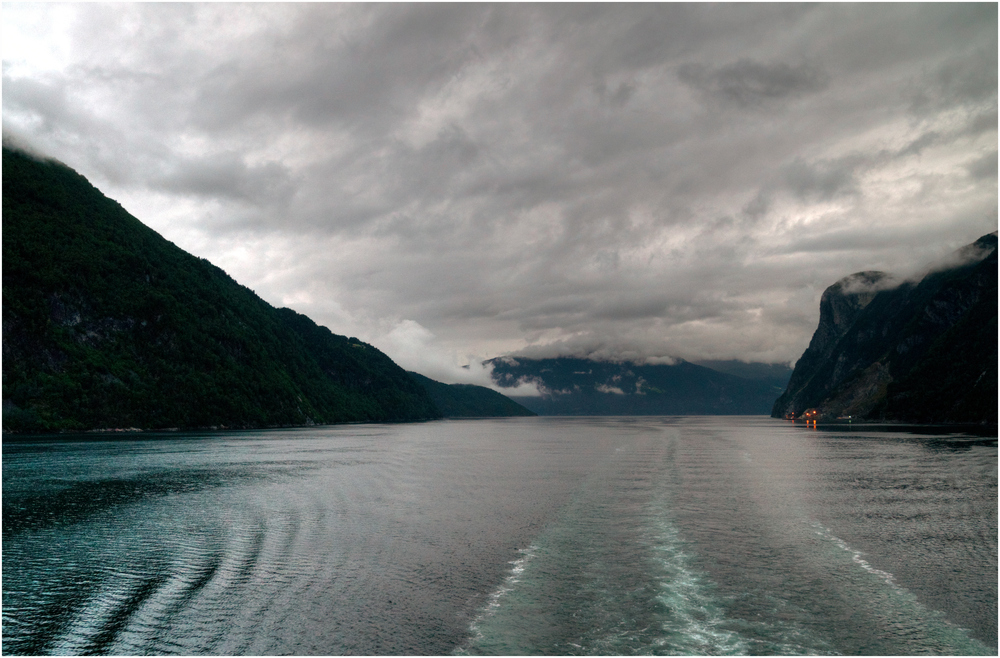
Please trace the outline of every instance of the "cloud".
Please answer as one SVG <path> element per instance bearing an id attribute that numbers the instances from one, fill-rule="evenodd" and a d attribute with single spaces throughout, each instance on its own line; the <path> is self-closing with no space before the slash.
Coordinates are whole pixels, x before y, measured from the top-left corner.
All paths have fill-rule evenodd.
<path id="1" fill-rule="evenodd" d="M 419 372 L 444 383 L 464 383 L 485 386 L 492 386 L 490 375 L 491 369 L 483 365 L 482 360 L 466 355 L 462 364 L 456 354 L 449 354 L 436 340 L 434 334 L 413 320 L 402 320 L 381 336 L 375 337 L 373 341 L 377 347 L 392 354 L 394 360 L 406 370 Z"/>
<path id="2" fill-rule="evenodd" d="M 390 354 L 395 361 L 406 370 L 417 372 L 441 382 L 451 384 L 471 384 L 485 387 L 511 395 L 538 397 L 542 394 L 536 382 L 526 380 L 517 382 L 511 387 L 501 388 L 492 379 L 492 366 L 484 355 L 470 354 L 459 355 L 455 350 L 450 350 L 432 333 L 415 321 L 403 320 L 394 325 L 388 332 L 371 338 L 376 347 Z"/>
<path id="3" fill-rule="evenodd" d="M 821 91 L 828 87 L 830 75 L 824 71 L 814 66 L 804 63 L 793 65 L 781 62 L 767 64 L 744 58 L 735 62 L 717 67 L 696 63 L 686 63 L 678 67 L 677 74 L 681 81 L 710 97 L 723 103 L 742 108 L 759 107 L 784 99 Z"/>
<path id="4" fill-rule="evenodd" d="M 601 100 L 615 107 L 624 107 L 632 97 L 636 91 L 636 86 L 632 83 L 625 81 L 620 82 L 615 90 L 609 90 L 605 81 L 601 80 L 594 85 L 594 91 Z"/>
<path id="5" fill-rule="evenodd" d="M 992 152 L 988 152 L 965 165 L 970 177 L 979 180 L 996 180 L 998 172 L 998 154 L 996 148 Z"/>
<path id="6" fill-rule="evenodd" d="M 24 138 L 24 136 L 13 131 L 4 131 L 2 138 L 2 144 L 4 148 L 18 151 L 35 159 L 43 162 L 53 160 L 49 156 L 36 149 L 32 144 L 30 140 Z"/>
<path id="7" fill-rule="evenodd" d="M 835 283 L 843 294 L 854 294 L 875 292 L 892 289 L 897 287 L 903 282 L 889 273 L 874 271 L 868 271 L 851 274 Z"/>
<path id="8" fill-rule="evenodd" d="M 922 71 L 916 84 L 911 88 L 912 100 L 911 109 L 920 114 L 931 112 L 959 103 L 995 103 L 998 81 L 997 74 L 997 42 L 995 34 L 991 42 L 969 44 L 971 53 L 949 56 L 938 62 L 929 70 Z M 982 62 L 982 66 L 969 66 L 969 55 Z M 991 18 L 996 22 L 996 12 L 994 7 Z"/>
<path id="9" fill-rule="evenodd" d="M 680 361 L 673 357 L 660 357 L 648 357 L 638 363 L 642 365 L 675 365 Z"/>
<path id="10" fill-rule="evenodd" d="M 494 384 L 493 389 L 507 396 L 524 397 L 549 397 L 555 395 L 566 394 L 570 391 L 549 389 L 536 380 L 523 377 L 515 382 L 513 386 L 509 386 L 501 387 Z"/>
<path id="11" fill-rule="evenodd" d="M 814 163 L 806 163 L 801 158 L 797 158 L 783 168 L 783 182 L 792 193 L 801 199 L 815 198 L 821 200 L 829 200 L 839 195 L 857 192 L 857 181 L 855 173 L 859 166 L 858 157 L 847 157 L 831 161 L 827 160 Z"/>
<path id="12" fill-rule="evenodd" d="M 995 249 L 997 232 L 994 230 L 992 245 L 989 240 L 966 245 L 932 264 L 929 268 L 918 272 L 912 279 L 918 280 L 928 273 L 980 262 L 989 256 Z"/>
<path id="13" fill-rule="evenodd" d="M 276 162 L 269 162 L 248 167 L 241 154 L 230 151 L 171 162 L 170 169 L 160 176 L 149 179 L 151 187 L 175 194 L 190 194 L 204 197 L 230 199 L 263 205 L 284 205 L 291 193 L 290 178 L 287 168 Z"/>
<path id="14" fill-rule="evenodd" d="M 793 361 L 805 347 L 818 319 L 819 296 L 828 285 L 857 270 L 915 271 L 996 227 L 996 6 L 980 4 L 800 5 L 598 4 L 510 5 L 256 4 L 89 4 L 5 6 L 3 132 L 73 167 L 165 237 L 220 266 L 274 304 L 291 306 L 336 331 L 370 341 L 405 366 L 446 381 L 489 382 L 470 365 L 499 354 L 590 356 L 610 360 L 726 359 Z"/>

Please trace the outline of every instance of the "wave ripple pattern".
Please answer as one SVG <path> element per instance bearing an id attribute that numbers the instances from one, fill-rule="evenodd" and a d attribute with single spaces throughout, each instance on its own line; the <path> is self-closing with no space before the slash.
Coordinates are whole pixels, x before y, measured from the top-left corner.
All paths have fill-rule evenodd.
<path id="1" fill-rule="evenodd" d="M 37 438 L 3 443 L 3 654 L 314 655 L 528 654 L 613 655 L 997 654 L 997 438 L 946 432 L 930 435 L 897 430 L 817 431 L 766 418 L 647 417 L 643 418 L 530 418 L 333 427 L 259 432 Z"/>

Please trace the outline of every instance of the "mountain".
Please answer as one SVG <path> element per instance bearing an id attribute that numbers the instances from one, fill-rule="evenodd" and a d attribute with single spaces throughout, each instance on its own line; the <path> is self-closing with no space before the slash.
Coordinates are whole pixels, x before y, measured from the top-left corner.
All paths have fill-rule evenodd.
<path id="1" fill-rule="evenodd" d="M 422 385 L 443 415 L 450 418 L 461 417 L 498 417 L 533 416 L 537 414 L 505 396 L 486 387 L 467 384 L 446 384 L 435 381 L 417 373 L 409 372 L 411 376 Z"/>
<path id="2" fill-rule="evenodd" d="M 67 166 L 3 148 L 3 429 L 16 432 L 126 428 L 264 427 L 363 421 L 399 421 L 441 417 L 425 388 L 373 346 L 335 334 L 290 309 L 276 309 L 209 262 L 186 253 L 144 225 Z"/>
<path id="3" fill-rule="evenodd" d="M 541 397 L 509 396 L 525 407 L 541 415 L 700 415 L 767 414 L 781 387 L 767 381 L 736 376 L 680 360 L 675 364 L 642 365 L 630 362 L 617 363 L 575 358 L 532 359 L 517 357 L 500 357 L 486 362 L 492 365 L 493 380 L 501 387 L 515 387 L 522 383 L 534 383 L 542 393 Z"/>
<path id="4" fill-rule="evenodd" d="M 787 388 L 772 408 L 773 417 L 799 417 L 810 409 L 810 417 L 829 419 L 845 416 L 882 420 L 925 423 L 997 423 L 997 234 L 993 232 L 968 245 L 918 281 L 898 281 L 881 272 L 861 272 L 842 279 L 823 292 L 819 324 L 809 346 L 796 365 Z"/>
<path id="5" fill-rule="evenodd" d="M 737 360 L 700 360 L 691 362 L 717 371 L 748 379 L 766 382 L 780 390 L 784 390 L 792 373 L 792 368 L 785 364 L 750 363 Z"/>

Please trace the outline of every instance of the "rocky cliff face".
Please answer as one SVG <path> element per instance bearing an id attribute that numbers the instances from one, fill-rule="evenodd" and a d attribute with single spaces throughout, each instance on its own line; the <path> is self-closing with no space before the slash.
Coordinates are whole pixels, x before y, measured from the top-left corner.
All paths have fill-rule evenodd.
<path id="1" fill-rule="evenodd" d="M 891 275 L 878 271 L 864 271 L 847 276 L 825 290 L 820 303 L 820 321 L 808 349 L 819 355 L 829 356 L 839 340 L 855 321 L 860 313 L 874 298 L 879 291 L 895 287 L 898 283 Z"/>
<path id="2" fill-rule="evenodd" d="M 918 281 L 897 282 L 884 273 L 864 272 L 847 277 L 827 289 L 822 297 L 820 323 L 809 346 L 796 366 L 787 389 L 772 408 L 772 416 L 799 416 L 808 409 L 816 409 L 818 418 L 854 417 L 915 422 L 996 422 L 997 358 L 997 235 L 993 232 L 961 250 Z"/>
<path id="3" fill-rule="evenodd" d="M 773 416 L 797 415 L 830 392 L 843 378 L 845 366 L 844 359 L 834 359 L 832 372 L 826 372 L 840 340 L 850 329 L 861 313 L 880 291 L 890 289 L 899 283 L 890 275 L 879 271 L 864 271 L 847 276 L 826 289 L 821 298 L 819 324 L 806 350 L 796 365 L 785 392 L 775 404 L 772 412 Z"/>

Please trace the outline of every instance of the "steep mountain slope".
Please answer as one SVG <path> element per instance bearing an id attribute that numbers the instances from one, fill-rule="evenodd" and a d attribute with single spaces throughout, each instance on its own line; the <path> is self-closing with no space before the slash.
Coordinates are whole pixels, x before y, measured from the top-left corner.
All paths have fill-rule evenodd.
<path id="1" fill-rule="evenodd" d="M 94 428 L 253 427 L 356 421 L 393 421 L 433 418 L 441 415 L 424 389 L 382 352 L 355 339 L 338 336 L 289 309 L 275 309 L 207 261 L 186 253 L 145 226 L 68 167 L 3 148 L 3 425 L 5 431 L 81 430 Z"/>
<path id="2" fill-rule="evenodd" d="M 957 253 L 951 266 L 940 266 L 917 282 L 908 281 L 886 289 L 878 289 L 888 280 L 865 273 L 853 275 L 830 287 L 823 295 L 820 322 L 811 344 L 797 364 L 786 391 L 775 403 L 772 416 L 799 415 L 813 407 L 821 419 L 845 416 L 914 422 L 957 422 L 996 423 L 997 414 L 997 235 L 993 232 Z"/>
<path id="3" fill-rule="evenodd" d="M 805 404 L 804 400 L 814 401 L 829 393 L 829 380 L 839 375 L 829 373 L 816 377 L 817 371 L 825 367 L 829 369 L 837 365 L 830 359 L 840 340 L 851 327 L 860 314 L 881 290 L 891 289 L 900 283 L 884 272 L 866 271 L 850 275 L 828 287 L 821 297 L 819 323 L 808 347 L 796 364 L 785 392 L 775 403 L 772 415 L 785 415 L 785 410 L 778 414 L 778 409 L 804 409 L 813 405 Z"/>
<path id="4" fill-rule="evenodd" d="M 493 379 L 500 387 L 514 387 L 523 382 L 534 382 L 542 393 L 541 397 L 511 396 L 517 402 L 540 415 L 692 415 L 767 414 L 780 388 L 766 381 L 747 379 L 683 361 L 670 365 L 641 365 L 629 362 L 615 363 L 572 358 L 535 359 L 502 357 L 488 361 L 493 367 Z"/>
<path id="5" fill-rule="evenodd" d="M 437 407 L 445 417 L 451 418 L 464 417 L 498 417 L 535 416 L 536 414 L 505 396 L 486 387 L 467 384 L 445 384 L 433 380 L 414 372 L 409 372 L 411 376 L 425 388 Z"/>

